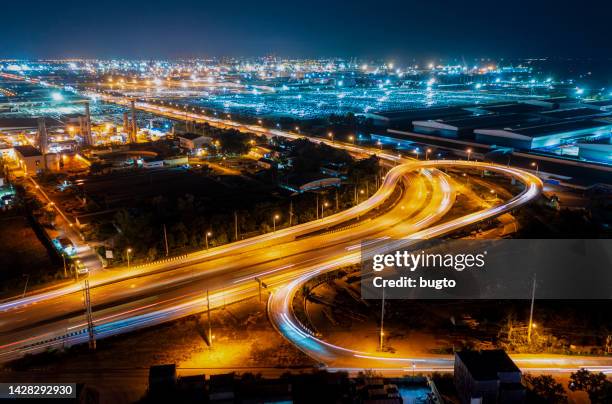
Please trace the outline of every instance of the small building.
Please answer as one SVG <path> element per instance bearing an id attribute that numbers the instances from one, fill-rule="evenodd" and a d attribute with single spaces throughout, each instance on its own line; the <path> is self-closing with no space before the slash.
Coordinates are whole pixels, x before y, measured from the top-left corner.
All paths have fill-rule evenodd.
<path id="1" fill-rule="evenodd" d="M 190 151 L 194 151 L 201 148 L 205 145 L 211 144 L 212 138 L 202 135 L 191 133 L 186 133 L 178 135 L 179 142 L 180 148 L 186 149 Z"/>
<path id="2" fill-rule="evenodd" d="M 30 145 L 26 145 L 22 146 L 14 146 L 15 157 L 20 168 L 24 173 L 26 175 L 36 175 L 47 169 L 55 171 L 59 171 L 59 158 L 57 154 L 48 154 L 44 157 L 40 150 Z M 46 165 L 45 162 L 45 157 L 46 159 Z"/>
<path id="3" fill-rule="evenodd" d="M 268 158 L 262 157 L 257 160 L 257 165 L 262 168 L 265 169 L 267 169 L 276 168 L 277 166 L 276 162 L 273 160 Z"/>
<path id="4" fill-rule="evenodd" d="M 159 365 L 151 366 L 149 370 L 149 393 L 162 392 L 166 393 L 172 391 L 176 387 L 177 381 L 177 373 L 175 364 L 169 364 L 165 365 Z"/>
<path id="5" fill-rule="evenodd" d="M 238 379 L 234 373 L 227 374 L 211 375 L 209 383 L 209 403 L 234 403 L 237 395 Z"/>
<path id="6" fill-rule="evenodd" d="M 482 351 L 461 351 L 455 353 L 454 370 L 454 382 L 458 396 L 463 404 L 516 403 L 524 403 L 526 391 L 521 383 L 522 375 L 519 369 L 504 350 L 484 350 Z"/>

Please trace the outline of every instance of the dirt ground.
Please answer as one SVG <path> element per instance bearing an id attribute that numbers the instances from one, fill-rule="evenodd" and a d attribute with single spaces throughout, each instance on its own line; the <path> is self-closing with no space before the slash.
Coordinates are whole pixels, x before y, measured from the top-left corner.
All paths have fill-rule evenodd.
<path id="1" fill-rule="evenodd" d="M 179 375 L 227 373 L 234 371 L 240 373 L 249 372 L 272 376 L 277 376 L 289 370 L 311 369 L 313 362 L 281 337 L 270 324 L 266 316 L 265 305 L 253 299 L 211 312 L 213 340 L 212 347 L 208 346 L 204 337 L 208 332 L 207 315 L 194 316 L 160 326 L 121 336 L 99 341 L 96 352 L 90 352 L 86 346 L 75 347 L 64 353 L 40 355 L 12 364 L 12 369 L 0 370 L 0 381 L 82 382 L 101 392 L 101 398 L 103 403 L 131 402 L 139 399 L 146 392 L 149 366 L 161 364 L 177 364 Z"/>
<path id="2" fill-rule="evenodd" d="M 56 272 L 57 265 L 53 263 L 46 248 L 41 242 L 25 217 L 18 215 L 13 216 L 4 216 L 0 218 L 0 260 L 0 278 L 2 286 L 0 294 L 18 290 L 22 292 L 26 279 L 26 275 L 30 274 L 29 283 L 30 288 L 40 282 L 51 281 Z"/>

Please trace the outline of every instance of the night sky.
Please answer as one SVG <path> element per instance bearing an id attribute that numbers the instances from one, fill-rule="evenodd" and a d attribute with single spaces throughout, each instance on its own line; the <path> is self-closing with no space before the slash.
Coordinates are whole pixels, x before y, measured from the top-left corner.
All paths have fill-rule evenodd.
<path id="1" fill-rule="evenodd" d="M 340 56 L 345 57 L 382 58 L 408 62 L 413 58 L 534 57 L 547 56 L 612 57 L 612 2 L 608 0 L 511 0 L 505 1 L 487 0 L 376 0 L 313 0 L 293 1 L 185 0 L 163 1 L 150 0 L 34 1 L 2 1 L 0 8 L 0 57 L 36 58 L 57 57 L 127 57 L 142 58 L 208 56 L 256 56 L 272 54 L 290 57 Z"/>

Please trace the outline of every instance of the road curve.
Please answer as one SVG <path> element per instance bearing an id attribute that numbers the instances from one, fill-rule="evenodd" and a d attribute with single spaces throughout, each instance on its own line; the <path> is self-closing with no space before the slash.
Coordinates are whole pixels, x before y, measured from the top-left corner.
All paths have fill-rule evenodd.
<path id="1" fill-rule="evenodd" d="M 383 188 L 395 188 L 400 181 L 405 182 L 407 174 L 412 179 L 406 184 L 407 190 L 391 210 L 374 218 L 340 230 L 288 241 L 271 248 L 266 247 L 240 255 L 232 254 L 158 274 L 145 275 L 92 289 L 92 301 L 103 307 L 94 311 L 95 331 L 98 338 L 114 335 L 200 312 L 204 306 L 202 291 L 210 288 L 212 307 L 250 297 L 257 292 L 253 278 L 262 277 L 271 286 L 277 286 L 328 262 L 349 257 L 356 260 L 355 247 L 363 239 L 385 236 L 395 229 L 402 229 L 414 222 L 420 227 L 412 226 L 410 232 L 438 221 L 452 205 L 454 193 L 444 174 L 436 170 L 420 170 L 415 178 L 410 166 L 398 166 L 383 184 Z M 50 347 L 67 346 L 82 342 L 87 338 L 85 325 L 83 321 L 81 293 L 77 292 L 45 300 L 42 304 L 31 303 L 26 306 L 11 306 L 0 315 L 0 360 L 5 361 L 27 353 L 39 352 Z M 131 296 L 136 296 L 133 301 L 124 301 Z M 67 317 L 61 313 L 74 313 Z"/>
<path id="2" fill-rule="evenodd" d="M 308 272 L 277 289 L 270 297 L 268 304 L 268 315 L 275 328 L 291 343 L 318 362 L 332 369 L 404 369 L 409 371 L 416 370 L 423 372 L 451 370 L 453 366 L 453 357 L 438 355 L 402 357 L 381 353 L 364 352 L 332 344 L 318 337 L 296 318 L 291 308 L 293 297 L 304 283 L 321 274 L 339 267 L 327 266 Z M 537 177 L 519 170 L 502 166 L 473 162 L 440 161 L 431 163 L 430 167 L 470 167 L 500 172 L 522 182 L 525 186 L 523 192 L 506 202 L 474 213 L 409 234 L 403 239 L 384 244 L 380 243 L 373 249 L 365 250 L 366 258 L 375 254 L 387 253 L 407 246 L 420 240 L 443 236 L 464 226 L 494 217 L 531 201 L 539 195 L 542 185 Z M 612 372 L 612 359 L 563 356 L 518 355 L 512 358 L 523 368 L 533 371 L 545 371 L 549 372 L 575 370 L 583 367 L 599 371 Z"/>

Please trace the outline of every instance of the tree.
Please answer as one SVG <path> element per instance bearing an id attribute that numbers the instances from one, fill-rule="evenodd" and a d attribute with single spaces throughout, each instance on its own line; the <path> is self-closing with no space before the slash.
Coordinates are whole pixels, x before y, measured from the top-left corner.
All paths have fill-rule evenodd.
<path id="1" fill-rule="evenodd" d="M 529 390 L 545 403 L 567 403 L 568 401 L 565 391 L 562 384 L 557 382 L 552 376 L 548 375 L 535 376 L 527 375 L 526 374 L 525 379 L 530 388 Z"/>
<path id="2" fill-rule="evenodd" d="M 250 136 L 236 130 L 227 130 L 222 132 L 218 135 L 218 139 L 220 143 L 220 147 L 223 154 L 240 155 L 248 153 L 250 149 Z"/>
<path id="3" fill-rule="evenodd" d="M 608 380 L 606 375 L 602 372 L 596 373 L 592 373 L 586 369 L 581 369 L 576 372 L 572 373 L 570 377 L 570 381 L 568 386 L 571 391 L 585 391 L 588 395 L 592 404 L 603 403 L 609 403 L 612 399 L 612 382 Z"/>

